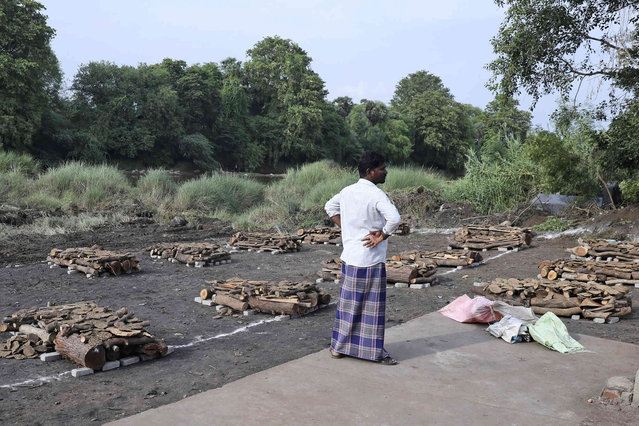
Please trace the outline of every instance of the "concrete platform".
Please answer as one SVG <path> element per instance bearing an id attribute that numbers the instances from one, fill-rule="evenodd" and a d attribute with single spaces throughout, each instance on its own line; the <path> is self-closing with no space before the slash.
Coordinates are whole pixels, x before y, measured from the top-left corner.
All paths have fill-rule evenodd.
<path id="1" fill-rule="evenodd" d="M 587 403 L 588 398 L 597 398 L 609 377 L 618 375 L 631 377 L 639 367 L 639 346 L 586 336 L 573 336 L 591 352 L 572 354 L 561 354 L 547 349 L 536 343 L 509 344 L 488 334 L 482 325 L 457 323 L 437 313 L 433 313 L 387 330 L 386 347 L 401 364 L 394 366 L 384 366 L 351 358 L 331 359 L 325 350 L 244 378 L 219 388 L 111 423 L 121 425 L 175 425 L 242 424 L 246 425 L 283 424 L 466 424 L 481 425 L 514 424 L 523 425 L 578 424 L 587 419 L 610 419 L 611 412 L 598 404 Z"/>

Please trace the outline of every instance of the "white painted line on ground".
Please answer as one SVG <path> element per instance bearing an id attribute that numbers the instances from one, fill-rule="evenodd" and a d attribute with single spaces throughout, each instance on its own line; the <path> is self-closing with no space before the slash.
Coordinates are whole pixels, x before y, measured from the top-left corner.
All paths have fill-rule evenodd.
<path id="1" fill-rule="evenodd" d="M 193 342 L 181 345 L 169 345 L 170 348 L 179 349 L 193 346 L 197 344 L 220 338 L 231 336 L 235 334 L 247 331 L 250 328 L 264 324 L 276 321 L 276 318 L 270 318 L 251 323 L 237 329 L 231 332 L 227 333 L 223 333 L 213 336 L 207 337 L 197 336 Z"/>
<path id="2" fill-rule="evenodd" d="M 455 228 L 419 228 L 412 230 L 411 229 L 411 233 L 424 234 L 452 234 L 456 232 L 456 231 L 460 229 L 459 227 Z"/>
<path id="3" fill-rule="evenodd" d="M 30 379 L 20 382 L 12 384 L 4 385 L 0 385 L 0 389 L 1 388 L 15 389 L 20 386 L 28 386 L 33 384 L 42 383 L 46 383 L 50 382 L 54 380 L 60 380 L 66 376 L 71 375 L 72 369 L 52 376 L 45 376 L 34 379 Z"/>
<path id="4" fill-rule="evenodd" d="M 478 265 L 484 264 L 491 260 L 493 260 L 510 253 L 515 253 L 516 251 L 511 250 L 506 252 L 501 252 L 501 253 L 486 259 L 479 263 Z M 465 271 L 468 269 L 466 268 L 459 269 L 455 268 L 448 271 L 444 272 L 440 274 L 439 273 L 437 274 L 441 276 L 450 274 L 456 272 Z"/>

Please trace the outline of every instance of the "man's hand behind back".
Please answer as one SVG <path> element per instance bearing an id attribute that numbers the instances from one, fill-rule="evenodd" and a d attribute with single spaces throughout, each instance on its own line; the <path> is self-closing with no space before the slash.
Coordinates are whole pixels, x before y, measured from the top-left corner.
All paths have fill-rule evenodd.
<path id="1" fill-rule="evenodd" d="M 369 231 L 369 235 L 362 239 L 363 242 L 364 240 L 364 246 L 368 248 L 373 248 L 386 239 L 386 238 L 385 234 L 381 231 Z"/>

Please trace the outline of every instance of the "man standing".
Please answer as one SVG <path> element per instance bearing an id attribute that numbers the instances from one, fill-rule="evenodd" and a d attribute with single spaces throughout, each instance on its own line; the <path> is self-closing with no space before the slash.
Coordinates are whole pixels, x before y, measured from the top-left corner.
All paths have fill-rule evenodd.
<path id="1" fill-rule="evenodd" d="M 331 349 L 331 356 L 339 358 L 345 355 L 380 362 L 386 365 L 398 364 L 384 348 L 386 281 L 385 261 L 388 242 L 386 240 L 400 225 L 400 215 L 385 193 L 375 185 L 385 182 L 386 174 L 385 159 L 383 155 L 373 151 L 365 151 L 359 159 L 358 166 L 360 178 L 358 182 L 345 188 L 326 203 L 325 209 L 330 218 L 341 228 L 344 249 L 341 256 L 342 264 L 342 274 L 340 284 L 340 295 L 332 334 Z"/>

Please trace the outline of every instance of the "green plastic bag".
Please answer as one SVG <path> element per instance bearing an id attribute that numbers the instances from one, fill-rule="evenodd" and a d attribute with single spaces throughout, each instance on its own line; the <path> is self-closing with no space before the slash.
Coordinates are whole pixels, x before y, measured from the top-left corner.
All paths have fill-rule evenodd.
<path id="1" fill-rule="evenodd" d="M 534 325 L 528 325 L 528 330 L 533 339 L 544 346 L 562 353 L 571 353 L 584 351 L 586 349 L 571 337 L 568 333 L 567 329 L 563 322 L 552 312 L 546 312 Z"/>

